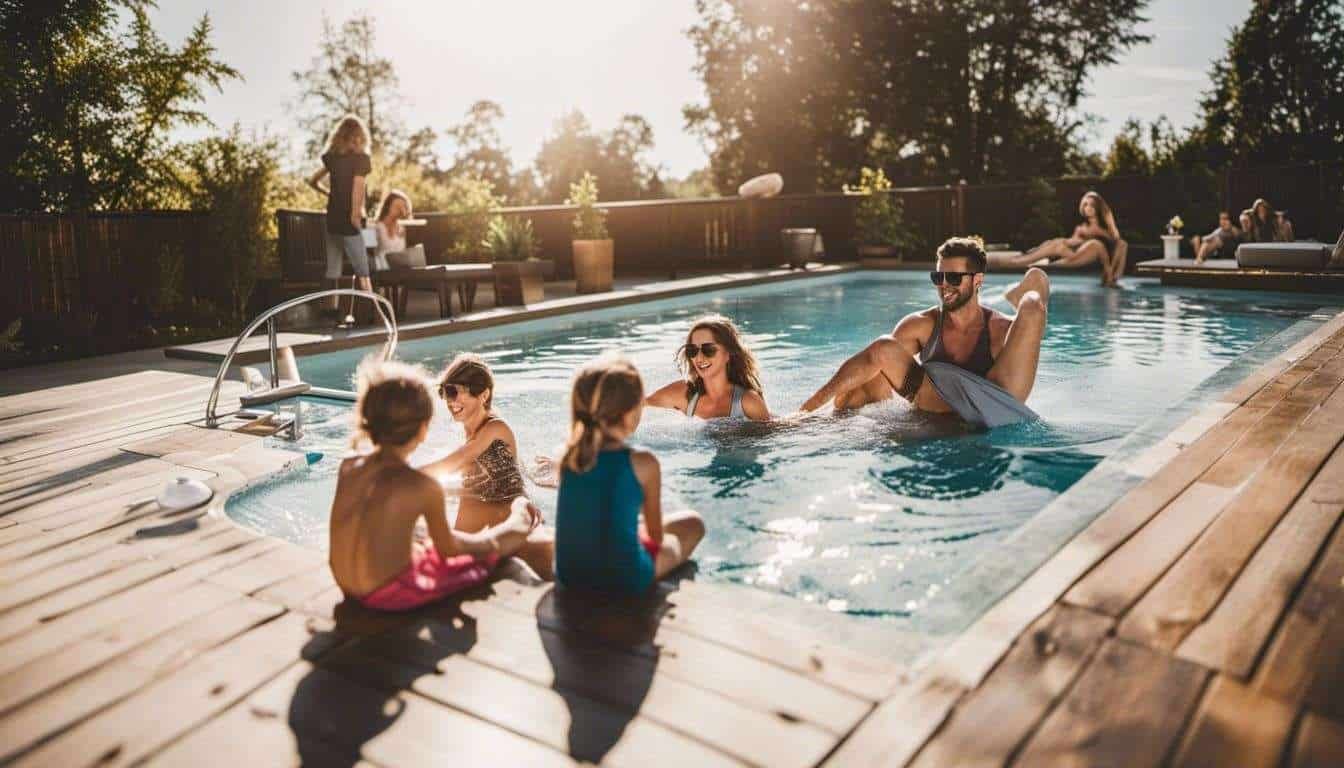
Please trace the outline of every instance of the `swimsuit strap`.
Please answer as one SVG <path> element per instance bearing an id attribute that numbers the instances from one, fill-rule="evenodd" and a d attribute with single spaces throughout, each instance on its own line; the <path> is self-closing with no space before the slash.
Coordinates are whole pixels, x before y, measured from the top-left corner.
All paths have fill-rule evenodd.
<path id="1" fill-rule="evenodd" d="M 693 417 L 701 394 L 697 389 L 691 396 L 688 402 L 686 413 L 688 417 Z"/>
<path id="2" fill-rule="evenodd" d="M 742 405 L 742 401 L 745 391 L 743 387 L 737 385 L 733 385 L 732 398 L 729 417 L 740 419 L 746 418 Z"/>

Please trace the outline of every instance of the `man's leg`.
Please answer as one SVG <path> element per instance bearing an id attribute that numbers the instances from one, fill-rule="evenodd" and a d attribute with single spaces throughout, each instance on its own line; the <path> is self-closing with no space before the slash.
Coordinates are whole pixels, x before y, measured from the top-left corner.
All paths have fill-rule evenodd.
<path id="1" fill-rule="evenodd" d="M 896 393 L 887 382 L 884 376 L 879 375 L 874 377 L 860 387 L 837 395 L 834 401 L 836 410 L 857 409 L 869 404 L 892 398 Z"/>
<path id="2" fill-rule="evenodd" d="M 1044 272 L 1036 268 L 1028 272 L 1023 281 L 1007 293 L 1018 311 L 1010 327 L 1003 347 L 986 378 L 1004 388 L 1020 401 L 1025 402 L 1034 386 L 1039 359 L 1041 342 L 1046 327 L 1049 292 L 1049 281 Z"/>

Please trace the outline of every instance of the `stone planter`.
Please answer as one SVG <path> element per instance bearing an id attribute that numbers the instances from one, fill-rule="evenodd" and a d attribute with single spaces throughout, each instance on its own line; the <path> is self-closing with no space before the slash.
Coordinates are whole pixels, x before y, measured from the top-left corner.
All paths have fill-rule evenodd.
<path id="1" fill-rule="evenodd" d="M 577 283 L 576 291 L 580 294 L 603 292 L 612 290 L 614 275 L 614 241 L 610 239 L 602 240 L 576 240 L 572 241 L 573 251 L 574 271 Z"/>
<path id="2" fill-rule="evenodd" d="M 520 262 L 496 262 L 492 264 L 496 302 L 497 306 L 518 306 L 536 303 L 544 299 L 544 280 L 548 274 L 553 274 L 553 263 L 548 261 L 529 260 Z"/>

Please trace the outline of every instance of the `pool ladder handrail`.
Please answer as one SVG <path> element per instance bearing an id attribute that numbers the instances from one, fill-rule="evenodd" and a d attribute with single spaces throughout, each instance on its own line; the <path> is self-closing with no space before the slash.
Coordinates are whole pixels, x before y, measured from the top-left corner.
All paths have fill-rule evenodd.
<path id="1" fill-rule="evenodd" d="M 348 296 L 368 298 L 373 301 L 387 332 L 388 337 L 383 349 L 383 359 L 388 360 L 394 354 L 398 338 L 394 306 L 384 296 L 368 291 L 350 288 L 335 288 L 309 293 L 277 304 L 259 315 L 239 334 L 223 359 L 216 375 L 206 408 L 205 421 L 207 427 L 215 428 L 219 422 L 216 412 L 219 394 L 225 377 L 241 344 L 264 322 L 267 326 L 271 387 L 279 386 L 279 376 L 277 364 L 278 348 L 275 315 L 313 300 L 333 296 Z"/>

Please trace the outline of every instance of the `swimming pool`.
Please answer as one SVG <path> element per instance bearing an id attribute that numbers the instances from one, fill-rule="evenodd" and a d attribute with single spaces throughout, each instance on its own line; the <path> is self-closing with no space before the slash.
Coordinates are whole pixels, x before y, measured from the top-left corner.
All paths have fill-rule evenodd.
<path id="1" fill-rule="evenodd" d="M 672 412 L 649 409 L 636 437 L 662 460 L 666 509 L 685 504 L 703 513 L 710 532 L 697 553 L 698 579 L 734 582 L 784 594 L 829 610 L 917 631 L 934 605 L 943 621 L 964 626 L 980 608 L 939 602 L 961 574 L 1092 469 L 1144 421 L 1186 398 L 1197 386 L 1250 348 L 1337 299 L 1283 294 L 1171 289 L 1138 280 L 1121 290 L 1101 289 L 1093 277 L 1055 278 L 1037 385 L 1029 402 L 1044 420 L 978 434 L 890 401 L 847 416 L 815 418 L 794 426 L 694 422 Z M 566 436 L 569 380 L 575 367 L 604 350 L 619 349 L 639 366 L 650 389 L 677 377 L 672 356 L 693 319 L 707 311 L 733 316 L 761 361 L 767 399 L 774 413 L 792 412 L 844 359 L 907 314 L 937 300 L 924 273 L 864 272 L 698 295 L 404 343 L 398 356 L 439 370 L 459 350 L 482 354 L 496 371 L 498 408 L 517 433 L 523 462 L 554 450 Z M 228 515 L 247 525 L 310 547 L 324 548 L 335 470 L 349 435 L 349 406 L 314 399 L 300 401 L 306 433 L 298 444 L 275 442 L 322 456 L 312 464 L 246 490 L 228 502 Z M 299 362 L 305 379 L 318 386 L 347 389 L 361 350 L 306 357 Z M 462 435 L 440 406 L 429 440 L 415 458 L 430 460 L 460 444 Z M 535 489 L 538 503 L 549 516 L 554 510 L 554 491 Z M 994 297 L 1012 280 L 991 275 L 986 294 Z"/>

